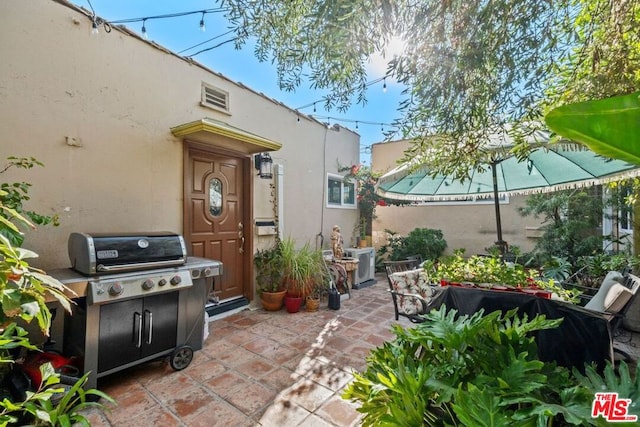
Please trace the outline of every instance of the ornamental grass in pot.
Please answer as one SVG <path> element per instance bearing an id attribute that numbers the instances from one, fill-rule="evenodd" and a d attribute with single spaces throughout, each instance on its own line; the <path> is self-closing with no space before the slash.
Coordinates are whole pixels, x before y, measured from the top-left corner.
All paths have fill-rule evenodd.
<path id="1" fill-rule="evenodd" d="M 321 251 L 314 249 L 307 243 L 299 249 L 295 247 L 295 242 L 289 238 L 281 241 L 281 253 L 283 265 L 284 281 L 285 287 L 287 291 L 287 298 L 301 298 L 303 302 L 307 296 L 313 293 L 315 283 L 322 280 L 324 272 L 324 262 Z"/>

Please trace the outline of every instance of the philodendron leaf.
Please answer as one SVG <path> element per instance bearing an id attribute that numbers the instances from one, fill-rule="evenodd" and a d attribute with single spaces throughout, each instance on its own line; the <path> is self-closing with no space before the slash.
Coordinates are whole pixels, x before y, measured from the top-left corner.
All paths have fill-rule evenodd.
<path id="1" fill-rule="evenodd" d="M 583 102 L 565 105 L 554 109 L 545 116 L 545 121 L 551 130 L 566 138 L 585 144 L 593 151 L 605 157 L 623 160 L 635 164 L 640 164 L 640 91 L 632 94 L 592 101 Z"/>

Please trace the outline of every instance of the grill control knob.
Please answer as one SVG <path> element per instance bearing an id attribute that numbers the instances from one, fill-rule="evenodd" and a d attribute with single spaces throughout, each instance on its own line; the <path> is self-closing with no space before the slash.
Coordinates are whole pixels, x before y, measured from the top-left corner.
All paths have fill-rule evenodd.
<path id="1" fill-rule="evenodd" d="M 181 277 L 178 275 L 174 276 L 173 276 L 170 281 L 171 285 L 175 285 L 173 286 L 179 285 L 182 281 Z"/>
<path id="2" fill-rule="evenodd" d="M 161 286 L 161 287 L 166 285 L 167 284 L 167 280 L 163 278 L 159 280 L 158 285 Z"/>
<path id="3" fill-rule="evenodd" d="M 210 267 L 206 267 L 203 272 L 203 274 L 206 278 L 207 277 L 211 276 L 212 272 L 211 268 Z"/>
<path id="4" fill-rule="evenodd" d="M 148 290 L 152 289 L 155 285 L 154 281 L 151 279 L 146 279 L 142 284 L 142 285 L 143 290 Z"/>
<path id="5" fill-rule="evenodd" d="M 124 290 L 123 286 L 118 282 L 115 282 L 109 286 L 108 293 L 112 296 L 117 296 L 122 294 Z"/>

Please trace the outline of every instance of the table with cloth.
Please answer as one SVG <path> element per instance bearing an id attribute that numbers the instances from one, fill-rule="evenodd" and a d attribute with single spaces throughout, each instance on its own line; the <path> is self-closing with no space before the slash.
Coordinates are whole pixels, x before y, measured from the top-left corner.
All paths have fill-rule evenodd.
<path id="1" fill-rule="evenodd" d="M 539 314 L 544 314 L 547 319 L 565 318 L 558 328 L 536 331 L 535 335 L 539 359 L 546 362 L 555 361 L 560 365 L 570 368 L 575 367 L 584 372 L 584 363 L 595 363 L 599 368 L 603 368 L 606 360 L 613 361 L 613 348 L 609 323 L 604 317 L 571 303 L 543 298 L 526 293 L 498 291 L 485 289 L 448 286 L 440 288 L 432 298 L 429 304 L 429 310 L 445 306 L 449 309 L 456 309 L 460 315 L 471 315 L 483 308 L 486 314 L 498 310 L 505 312 L 517 307 L 519 314 L 527 314 L 530 319 Z"/>

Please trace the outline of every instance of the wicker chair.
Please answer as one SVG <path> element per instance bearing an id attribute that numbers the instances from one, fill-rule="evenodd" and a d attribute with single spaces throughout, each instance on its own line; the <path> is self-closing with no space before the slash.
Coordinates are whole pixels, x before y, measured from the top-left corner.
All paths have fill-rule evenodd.
<path id="1" fill-rule="evenodd" d="M 427 313 L 427 308 L 430 298 L 433 294 L 433 289 L 427 281 L 423 270 L 418 267 L 419 263 L 417 259 L 410 259 L 399 261 L 384 261 L 390 291 L 394 306 L 395 320 L 399 320 L 399 316 L 407 317 L 412 323 L 420 323 L 424 321 L 421 315 Z"/>

